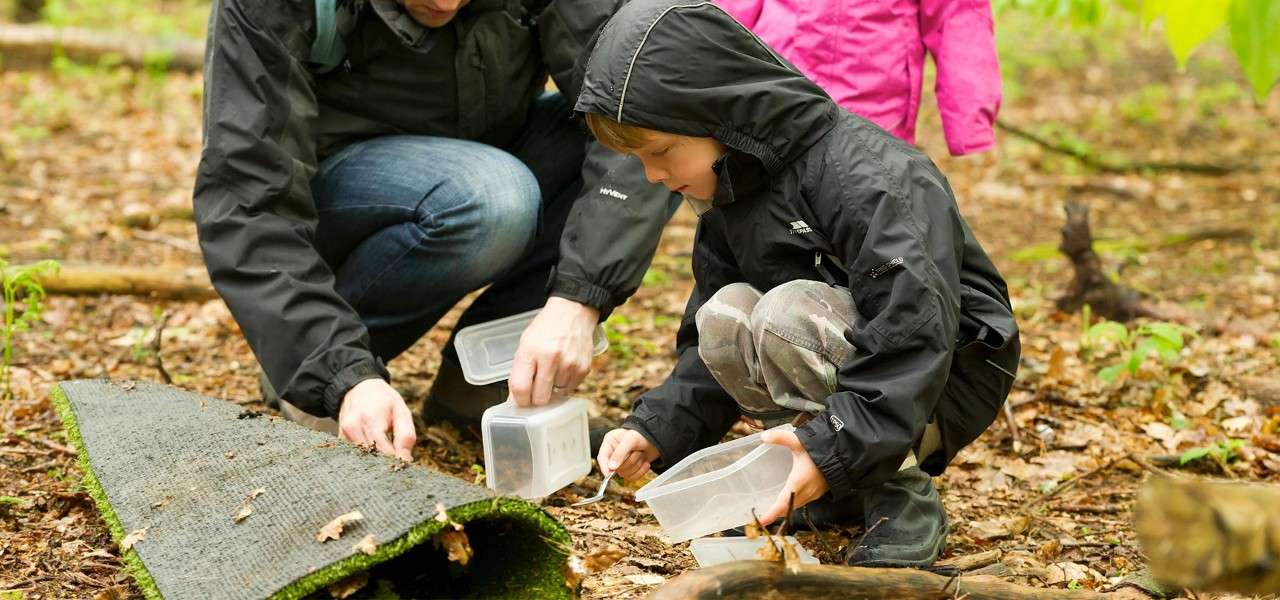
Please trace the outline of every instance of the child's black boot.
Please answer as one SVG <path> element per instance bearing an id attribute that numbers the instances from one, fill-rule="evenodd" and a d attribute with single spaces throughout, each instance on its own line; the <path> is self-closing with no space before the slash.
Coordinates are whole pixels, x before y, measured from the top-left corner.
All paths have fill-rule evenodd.
<path id="1" fill-rule="evenodd" d="M 876 567 L 927 567 L 937 560 L 943 549 L 948 528 L 943 506 L 929 476 L 917 467 L 912 467 L 899 472 L 881 486 L 863 492 L 865 507 L 865 522 L 870 531 L 856 546 L 851 546 L 845 558 L 846 564 L 853 566 Z"/>

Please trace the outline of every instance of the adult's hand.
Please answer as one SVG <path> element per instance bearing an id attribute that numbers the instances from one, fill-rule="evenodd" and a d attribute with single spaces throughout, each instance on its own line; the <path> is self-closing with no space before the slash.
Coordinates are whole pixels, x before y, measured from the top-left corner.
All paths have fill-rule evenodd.
<path id="1" fill-rule="evenodd" d="M 786 482 L 774 504 L 760 516 L 760 524 L 767 525 L 786 515 L 789 504 L 795 510 L 821 497 L 828 489 L 828 482 L 812 460 L 807 451 L 793 431 L 770 430 L 763 433 L 761 438 L 763 442 L 787 447 L 792 453 L 793 466 Z M 791 496 L 794 492 L 794 503 L 791 502 Z"/>
<path id="2" fill-rule="evenodd" d="M 407 461 L 413 460 L 411 450 L 417 440 L 411 413 L 399 393 L 383 379 L 374 378 L 360 382 L 349 390 L 344 397 L 338 417 L 339 433 L 341 438 L 360 445 L 371 444 L 380 453 L 396 456 Z M 392 431 L 392 439 L 388 440 L 388 430 Z"/>
<path id="3" fill-rule="evenodd" d="M 593 335 L 599 319 L 599 311 L 593 307 L 558 297 L 551 297 L 521 337 L 508 383 L 511 397 L 518 406 L 541 406 L 561 398 L 576 388 L 589 371 L 593 347 Z"/>

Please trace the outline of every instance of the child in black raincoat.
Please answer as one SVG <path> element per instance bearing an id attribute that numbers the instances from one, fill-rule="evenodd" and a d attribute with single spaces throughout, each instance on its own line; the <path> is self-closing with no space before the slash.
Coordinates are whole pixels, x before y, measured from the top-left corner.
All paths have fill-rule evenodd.
<path id="1" fill-rule="evenodd" d="M 684 195 L 701 215 L 692 260 L 696 283 L 677 336 L 678 363 L 665 383 L 641 396 L 622 428 L 609 432 L 597 457 L 602 470 L 630 477 L 669 466 L 695 451 L 718 442 L 739 417 L 764 427 L 792 421 L 796 429 L 766 431 L 766 441 L 792 449 L 793 471 L 774 505 L 760 517 L 766 523 L 783 516 L 791 496 L 813 521 L 878 524 L 846 557 L 847 564 L 870 566 L 924 566 L 938 559 L 948 532 L 943 508 L 930 479 L 994 420 L 1011 387 L 1021 350 L 1006 285 L 959 213 L 949 182 L 926 156 L 871 123 L 838 107 L 821 89 L 721 9 L 706 1 L 632 0 L 593 37 L 577 107 L 600 143 L 642 160 L 648 178 Z"/>

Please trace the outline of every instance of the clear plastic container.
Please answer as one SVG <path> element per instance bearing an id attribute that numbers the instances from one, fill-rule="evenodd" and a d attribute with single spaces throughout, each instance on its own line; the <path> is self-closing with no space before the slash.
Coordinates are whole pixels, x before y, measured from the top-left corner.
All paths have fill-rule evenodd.
<path id="1" fill-rule="evenodd" d="M 761 560 L 760 551 L 767 543 L 764 537 L 751 538 L 743 537 L 704 537 L 692 541 L 689 548 L 700 567 L 705 568 L 724 563 L 743 560 Z M 799 544 L 794 536 L 786 536 L 786 541 L 794 547 L 802 564 L 820 564 L 820 561 Z M 775 535 L 773 540 L 776 545 L 778 541 Z"/>
<path id="2" fill-rule="evenodd" d="M 761 432 L 732 441 L 703 449 L 685 458 L 635 493 L 636 500 L 647 502 L 672 543 L 688 540 L 753 522 L 752 509 L 758 516 L 773 504 L 784 485 L 792 466 L 791 453 L 787 448 L 761 442 Z M 773 429 L 794 430 L 789 423 Z"/>
<path id="3" fill-rule="evenodd" d="M 510 401 L 488 408 L 482 416 L 482 438 L 487 486 L 498 493 L 529 499 L 542 498 L 579 479 L 590 471 L 587 404 L 583 398 L 572 398 L 549 406 L 521 408 Z"/>
<path id="4" fill-rule="evenodd" d="M 458 331 L 455 340 L 455 345 L 464 377 L 471 385 L 484 385 L 509 378 L 521 335 L 541 309 L 535 310 L 467 327 Z M 607 351 L 608 343 L 601 323 L 594 333 L 594 355 Z"/>

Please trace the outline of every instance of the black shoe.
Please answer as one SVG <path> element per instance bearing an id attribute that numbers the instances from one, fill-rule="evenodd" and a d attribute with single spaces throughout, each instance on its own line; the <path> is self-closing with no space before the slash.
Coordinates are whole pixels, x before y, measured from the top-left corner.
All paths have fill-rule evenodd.
<path id="1" fill-rule="evenodd" d="M 865 491 L 865 521 L 869 531 L 859 544 L 850 548 L 845 557 L 845 563 L 850 566 L 923 568 L 933 564 L 939 557 L 945 544 L 948 527 L 943 506 L 929 476 L 916 466 L 900 472 L 881 486 Z"/>
<path id="2" fill-rule="evenodd" d="M 481 421 L 484 411 L 491 407 L 506 401 L 509 395 L 506 381 L 497 382 L 480 386 L 473 385 L 467 382 L 458 363 L 446 355 L 442 361 L 427 398 L 422 413 L 423 421 L 430 425 L 445 422 L 450 423 L 460 431 L 471 435 L 479 440 L 481 429 Z"/>

